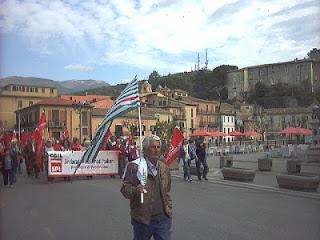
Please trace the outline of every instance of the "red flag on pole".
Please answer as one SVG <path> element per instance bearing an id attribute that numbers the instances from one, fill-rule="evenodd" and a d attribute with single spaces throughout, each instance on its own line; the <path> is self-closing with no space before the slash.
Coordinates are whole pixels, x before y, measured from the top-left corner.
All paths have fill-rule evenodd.
<path id="1" fill-rule="evenodd" d="M 45 113 L 43 112 L 41 115 L 39 122 L 37 126 L 38 129 L 42 137 L 44 129 L 47 128 L 46 117 Z"/>
<path id="2" fill-rule="evenodd" d="M 128 145 L 131 146 L 132 144 L 132 136 L 130 132 L 129 133 L 127 140 Z"/>
<path id="3" fill-rule="evenodd" d="M 106 149 L 106 145 L 108 140 L 112 135 L 111 131 L 110 130 L 109 128 L 104 138 L 103 143 L 103 145 L 102 143 L 99 149 L 101 151 Z"/>
<path id="4" fill-rule="evenodd" d="M 170 139 L 170 146 L 164 155 L 166 159 L 165 162 L 166 165 L 169 165 L 178 157 L 179 153 L 179 149 L 181 145 L 184 138 L 183 134 L 182 133 L 178 128 L 174 128 L 173 133 Z"/>
<path id="5" fill-rule="evenodd" d="M 10 141 L 11 141 L 10 137 L 7 132 L 3 132 L 3 134 L 1 136 L 0 141 L 3 141 L 6 147 L 9 147 L 10 145 Z"/>
<path id="6" fill-rule="evenodd" d="M 29 135 L 31 134 L 26 133 L 28 132 L 22 131 L 21 134 L 20 144 L 23 146 L 25 146 L 27 143 L 28 138 L 29 140 Z"/>

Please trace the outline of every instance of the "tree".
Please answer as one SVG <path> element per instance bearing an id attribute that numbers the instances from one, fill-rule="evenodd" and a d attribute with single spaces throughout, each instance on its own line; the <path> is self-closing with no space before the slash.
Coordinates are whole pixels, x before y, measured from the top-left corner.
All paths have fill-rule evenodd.
<path id="1" fill-rule="evenodd" d="M 309 54 L 307 54 L 310 59 L 319 60 L 320 60 L 320 49 L 314 48 L 307 53 Z"/>
<path id="2" fill-rule="evenodd" d="M 152 73 L 151 72 L 148 79 L 150 83 L 150 81 L 155 81 L 159 80 L 160 76 L 161 77 L 159 73 L 155 70 L 153 70 Z"/>

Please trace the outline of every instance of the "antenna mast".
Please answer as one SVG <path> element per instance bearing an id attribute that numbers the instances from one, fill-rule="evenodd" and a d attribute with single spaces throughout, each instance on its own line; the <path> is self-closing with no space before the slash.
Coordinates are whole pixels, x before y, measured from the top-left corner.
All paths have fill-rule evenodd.
<path id="1" fill-rule="evenodd" d="M 208 60 L 207 51 L 207 47 L 206 49 L 206 56 L 205 67 L 206 71 L 208 67 Z"/>

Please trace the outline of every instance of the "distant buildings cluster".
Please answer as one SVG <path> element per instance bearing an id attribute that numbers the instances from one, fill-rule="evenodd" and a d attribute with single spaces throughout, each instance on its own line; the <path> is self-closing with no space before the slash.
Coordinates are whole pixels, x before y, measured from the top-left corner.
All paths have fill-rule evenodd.
<path id="1" fill-rule="evenodd" d="M 195 131 L 220 131 L 226 133 L 234 131 L 255 131 L 266 136 L 287 127 L 302 127 L 313 129 L 314 141 L 320 142 L 319 118 L 315 113 L 316 105 L 305 108 L 288 108 L 262 109 L 256 106 L 247 104 L 240 104 L 232 105 L 225 102 L 211 101 L 192 97 L 185 91 L 178 89 L 170 89 L 165 86 L 158 85 L 154 92 L 149 82 L 145 81 L 142 85 L 140 91 L 142 118 L 142 130 L 143 136 L 157 132 L 157 122 L 176 123 L 187 137 Z M 85 96 L 59 95 L 57 89 L 52 86 L 44 86 L 40 84 L 35 86 L 9 84 L 0 89 L 0 129 L 6 131 L 15 129 L 18 133 L 22 130 L 29 131 L 33 130 L 38 122 L 42 112 L 46 113 L 48 129 L 58 139 L 66 128 L 71 138 L 75 137 L 80 139 L 91 138 L 108 110 L 113 104 L 112 99 L 108 96 L 89 95 Z M 309 60 L 299 60 L 291 62 L 261 65 L 228 72 L 228 91 L 231 98 L 240 96 L 242 92 L 249 91 L 259 80 L 270 85 L 281 83 L 290 85 L 298 81 L 308 81 L 313 88 L 320 88 L 320 68 L 319 61 Z M 111 132 L 117 136 L 126 136 L 130 133 L 139 136 L 138 123 L 138 111 L 133 111 L 113 121 Z M 228 136 L 221 139 L 226 142 L 232 142 L 234 137 Z"/>

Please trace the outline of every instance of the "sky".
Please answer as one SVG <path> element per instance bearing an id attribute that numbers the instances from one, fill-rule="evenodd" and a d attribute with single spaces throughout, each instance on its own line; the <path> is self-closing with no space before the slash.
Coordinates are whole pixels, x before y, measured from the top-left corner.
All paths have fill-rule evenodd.
<path id="1" fill-rule="evenodd" d="M 301 0 L 174 0 L 101 0 L 91 1 L 71 0 L 67 1 L 51 0 L 0 0 L 0 77 L 17 76 L 49 78 L 55 80 L 86 79 L 104 80 L 112 85 L 129 81 L 137 74 L 138 79 L 146 79 L 154 69 L 161 75 L 192 70 L 196 64 L 198 51 L 200 55 L 200 67 L 204 66 L 206 48 L 208 55 L 208 68 L 212 69 L 223 64 L 235 65 L 240 68 L 253 65 L 285 61 L 306 57 L 307 53 L 313 48 L 320 48 L 320 1 L 316 0 L 305 1 Z"/>

